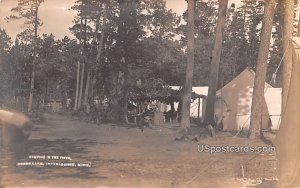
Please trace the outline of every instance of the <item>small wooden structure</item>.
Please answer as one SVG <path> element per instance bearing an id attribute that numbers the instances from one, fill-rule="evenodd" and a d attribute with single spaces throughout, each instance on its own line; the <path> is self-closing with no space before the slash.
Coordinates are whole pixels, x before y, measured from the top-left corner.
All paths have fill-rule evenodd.
<path id="1" fill-rule="evenodd" d="M 45 101 L 45 106 L 44 106 L 46 111 L 49 112 L 54 112 L 52 113 L 61 112 L 63 109 L 63 101 L 61 100 L 47 100 L 49 101 Z"/>

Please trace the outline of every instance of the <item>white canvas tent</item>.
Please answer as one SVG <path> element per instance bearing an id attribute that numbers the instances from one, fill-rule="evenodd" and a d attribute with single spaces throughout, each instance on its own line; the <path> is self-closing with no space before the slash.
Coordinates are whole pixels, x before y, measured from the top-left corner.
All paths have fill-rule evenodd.
<path id="1" fill-rule="evenodd" d="M 282 88 L 267 88 L 269 89 L 265 90 L 265 99 L 267 104 L 269 116 L 271 120 L 272 124 L 271 130 L 278 130 L 279 128 L 280 123 L 281 119 L 281 100 Z"/>
<path id="2" fill-rule="evenodd" d="M 224 115 L 223 122 L 223 130 L 233 130 L 248 129 L 250 125 L 250 120 L 252 99 L 254 82 L 255 74 L 251 69 L 247 68 L 235 78 L 221 89 L 217 91 L 217 97 L 221 99 L 217 101 L 215 105 L 215 110 L 216 116 Z M 265 86 L 265 98 L 263 111 L 262 124 L 262 128 L 268 128 L 270 123 L 271 123 L 271 129 L 278 130 L 280 122 L 281 106 L 281 88 L 274 88 L 266 83 Z M 200 99 L 200 102 L 197 98 L 197 100 L 191 101 L 191 106 L 190 113 L 191 117 L 198 117 L 198 106 L 199 108 L 200 117 L 204 117 L 206 103 L 205 99 Z M 199 95 L 208 95 L 208 87 L 193 87 L 192 90 Z M 180 89 L 179 86 L 171 86 L 171 88 L 176 90 Z M 176 110 L 178 103 L 174 105 Z M 269 123 L 269 118 L 271 121 Z"/>
<path id="3" fill-rule="evenodd" d="M 250 120 L 252 99 L 254 83 L 255 73 L 251 69 L 247 68 L 235 78 L 221 89 L 217 92 L 217 96 L 222 98 L 226 103 L 228 108 L 229 108 L 223 120 L 223 130 L 233 130 L 248 129 L 250 125 Z M 265 86 L 265 99 L 263 102 L 262 128 L 268 128 L 270 123 L 272 129 L 278 129 L 279 125 L 280 116 L 281 110 L 281 88 L 274 88 L 266 83 Z M 270 117 L 271 122 L 269 122 Z"/>

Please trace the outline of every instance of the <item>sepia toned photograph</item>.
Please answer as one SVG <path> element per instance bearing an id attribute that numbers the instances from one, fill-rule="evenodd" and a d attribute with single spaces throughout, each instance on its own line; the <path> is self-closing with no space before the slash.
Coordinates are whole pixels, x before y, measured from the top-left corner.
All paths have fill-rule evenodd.
<path id="1" fill-rule="evenodd" d="M 213 188 L 300 188 L 300 2 L 296 0 L 63 0 L 0 0 L 0 188 Z"/>

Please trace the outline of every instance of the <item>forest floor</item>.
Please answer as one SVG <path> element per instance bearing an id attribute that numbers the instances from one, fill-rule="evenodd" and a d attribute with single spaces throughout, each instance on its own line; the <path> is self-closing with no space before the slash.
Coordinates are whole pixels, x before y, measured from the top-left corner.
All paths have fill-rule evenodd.
<path id="1" fill-rule="evenodd" d="M 198 141 L 186 140 L 175 141 L 179 127 L 175 124 L 153 127 L 152 129 L 146 128 L 143 132 L 138 128 L 120 124 L 109 124 L 97 125 L 83 122 L 69 116 L 46 114 L 45 121 L 35 125 L 35 129 L 30 136 L 28 153 L 20 162 L 31 162 L 31 166 L 18 166 L 18 172 L 7 173 L 3 180 L 3 187 L 41 187 L 45 188 L 60 187 L 73 187 L 126 188 L 184 188 L 263 187 L 275 187 L 276 181 L 276 158 L 274 152 L 259 153 L 255 152 L 221 152 L 217 153 L 199 152 L 198 148 L 206 144 L 210 146 L 265 146 L 266 144 L 260 140 L 250 140 L 240 137 L 235 137 L 229 132 L 219 132 L 217 138 L 199 138 Z M 61 156 L 70 157 L 72 160 L 36 159 L 28 159 L 33 156 L 51 156 Z M 56 166 L 52 163 L 45 166 L 46 162 L 74 163 L 77 167 L 66 167 Z M 77 163 L 91 164 L 91 167 L 79 167 Z M 199 130 L 192 126 L 192 133 L 198 134 Z M 43 165 L 34 162 L 44 162 Z M 270 133 L 271 138 L 275 136 Z"/>

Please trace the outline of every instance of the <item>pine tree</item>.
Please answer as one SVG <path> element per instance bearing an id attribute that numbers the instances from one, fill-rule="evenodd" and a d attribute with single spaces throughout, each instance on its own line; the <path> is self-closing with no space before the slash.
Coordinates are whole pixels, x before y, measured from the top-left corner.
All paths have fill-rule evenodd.
<path id="1" fill-rule="evenodd" d="M 194 53 L 195 48 L 194 39 L 195 36 L 194 31 L 195 31 L 194 27 L 194 21 L 195 1 L 193 0 L 189 0 L 188 3 L 188 15 L 187 44 L 187 62 L 186 69 L 185 82 L 183 90 L 182 102 L 181 117 L 181 129 L 183 129 L 186 133 L 190 125 L 190 105 L 192 89 L 193 76 L 194 60 Z"/>
<path id="2" fill-rule="evenodd" d="M 10 15 L 7 19 L 10 20 L 19 19 L 23 18 L 26 19 L 25 24 L 27 27 L 27 31 L 26 33 L 30 36 L 26 36 L 30 38 L 33 45 L 33 53 L 32 70 L 31 75 L 30 90 L 28 106 L 28 112 L 32 112 L 32 107 L 34 91 L 35 87 L 35 67 L 37 63 L 37 56 L 36 52 L 37 48 L 38 28 L 40 25 L 41 27 L 41 22 L 38 15 L 39 9 L 40 4 L 44 1 L 42 0 L 19 0 L 18 6 L 15 9 L 14 7 L 11 11 L 15 14 Z M 30 34 L 33 33 L 34 35 Z"/>
<path id="3" fill-rule="evenodd" d="M 267 70 L 269 50 L 272 31 L 274 11 L 275 9 L 275 0 L 265 0 L 264 16 L 260 44 L 259 51 L 256 68 L 256 72 L 255 76 L 253 93 L 251 111 L 250 127 L 249 138 L 252 139 L 257 138 L 261 132 L 261 129 L 263 110 L 264 99 L 265 85 Z"/>
<path id="4" fill-rule="evenodd" d="M 205 113 L 204 122 L 207 124 L 213 125 L 215 124 L 214 119 L 214 107 L 216 96 L 217 83 L 218 79 L 219 70 L 221 54 L 222 49 L 223 37 L 223 33 L 225 25 L 226 14 L 227 10 L 228 0 L 219 0 L 219 5 L 218 18 L 216 27 L 216 31 L 214 43 L 214 46 L 212 54 L 212 59 L 210 72 L 209 81 L 209 86 L 207 102 Z"/>

